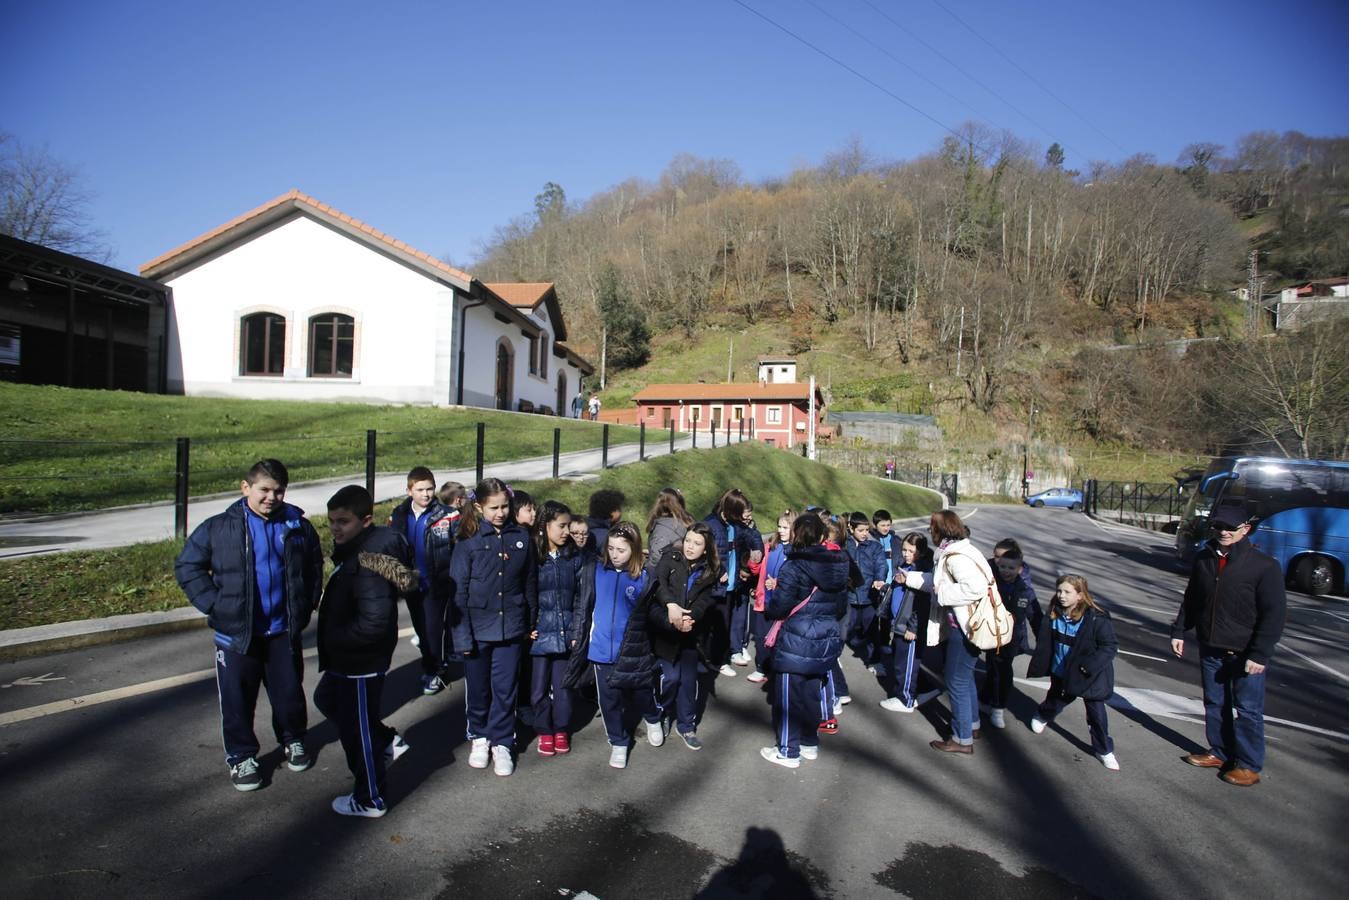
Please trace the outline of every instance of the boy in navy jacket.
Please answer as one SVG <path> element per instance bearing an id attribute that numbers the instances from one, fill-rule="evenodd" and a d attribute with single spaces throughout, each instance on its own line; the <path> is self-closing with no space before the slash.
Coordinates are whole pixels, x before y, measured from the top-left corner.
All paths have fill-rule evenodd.
<path id="1" fill-rule="evenodd" d="M 380 720 L 382 689 L 397 641 L 399 594 L 416 588 L 417 577 L 408 543 L 396 530 L 372 525 L 373 501 L 368 491 L 360 485 L 347 485 L 336 492 L 328 502 L 328 519 L 334 542 L 333 560 L 336 567 L 324 592 L 319 617 L 318 639 L 319 667 L 323 674 L 314 694 L 315 705 L 335 724 L 355 784 L 352 793 L 336 797 L 331 807 L 341 815 L 377 818 L 385 814 L 385 765 L 408 748 L 395 731 Z"/>
<path id="2" fill-rule="evenodd" d="M 1013 628 L 1010 642 L 998 651 L 985 651 L 986 672 L 981 699 L 990 707 L 990 721 L 995 728 L 1005 728 L 1005 711 L 1014 683 L 1012 663 L 1017 654 L 1030 654 L 1029 630 L 1038 635 L 1043 612 L 1033 588 L 1024 576 L 1025 567 L 1021 550 L 1017 548 L 1007 550 L 993 560 L 995 583 L 1002 601 L 1013 615 Z"/>
<path id="3" fill-rule="evenodd" d="M 405 597 L 417 637 L 421 658 L 423 695 L 433 695 L 445 689 L 445 669 L 450 652 L 448 613 L 452 591 L 450 572 L 454 545 L 454 533 L 458 513 L 437 500 L 434 475 L 425 466 L 412 468 L 407 477 L 407 499 L 394 509 L 389 520 L 390 526 L 407 540 L 412 550 L 419 578 L 417 588 Z"/>
<path id="4" fill-rule="evenodd" d="M 273 728 L 291 771 L 303 771 L 313 764 L 303 742 L 307 727 L 307 708 L 302 685 L 303 665 L 299 640 L 318 601 L 322 585 L 323 557 L 317 533 L 299 508 L 282 502 L 288 483 L 288 469 L 277 459 L 263 459 L 254 464 L 240 484 L 242 499 L 196 527 L 174 564 L 175 576 L 192 605 L 205 614 L 214 633 L 217 681 L 226 759 L 236 790 L 253 791 L 263 783 L 256 758 L 260 748 L 252 724 L 259 688 L 265 684 L 273 713 Z"/>
<path id="5" fill-rule="evenodd" d="M 864 513 L 856 512 L 849 517 L 849 535 L 846 551 L 862 575 L 862 582 L 849 593 L 848 644 L 863 663 L 869 666 L 874 663 L 876 652 L 875 628 L 879 598 L 887 583 L 884 552 L 880 544 L 871 537 L 871 522 Z"/>

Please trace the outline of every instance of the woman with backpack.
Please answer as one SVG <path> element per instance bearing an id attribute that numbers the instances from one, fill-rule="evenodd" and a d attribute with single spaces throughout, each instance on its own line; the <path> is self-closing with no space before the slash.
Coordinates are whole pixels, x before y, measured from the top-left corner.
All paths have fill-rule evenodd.
<path id="1" fill-rule="evenodd" d="M 945 654 L 944 675 L 951 708 L 951 737 L 929 742 L 934 751 L 972 755 L 975 735 L 979 727 L 977 697 L 974 674 L 976 663 L 982 651 L 967 636 L 971 614 L 975 604 L 986 597 L 995 577 L 984 555 L 976 550 L 967 537 L 968 532 L 961 518 L 953 510 L 940 510 L 931 514 L 929 532 L 935 552 L 933 572 L 911 571 L 905 574 L 904 584 L 911 589 L 929 592 L 935 603 L 928 624 L 928 646 L 937 645 L 945 628 Z"/>

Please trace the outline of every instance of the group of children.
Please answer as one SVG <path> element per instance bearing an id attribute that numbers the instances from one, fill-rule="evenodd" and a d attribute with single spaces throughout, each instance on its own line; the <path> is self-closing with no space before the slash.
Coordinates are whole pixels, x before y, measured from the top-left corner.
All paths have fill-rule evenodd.
<path id="1" fill-rule="evenodd" d="M 924 649 L 940 647 L 928 632 L 942 617 L 930 576 L 946 548 L 934 530 L 893 533 L 890 513 L 834 515 L 819 506 L 780 515 L 767 543 L 754 523 L 752 503 L 740 490 L 726 490 L 705 520 L 695 521 L 674 487 L 659 492 L 644 530 L 621 515 L 625 498 L 616 491 L 596 491 L 586 517 L 553 500 L 542 503 L 492 477 L 469 490 L 450 482 L 437 491 L 433 473 L 419 466 L 407 475 L 408 495 L 383 527 L 373 524 L 373 500 L 362 486 L 345 486 L 327 502 L 335 568 L 324 587 L 317 535 L 298 509 L 283 503 L 287 477 L 281 462 L 263 459 L 243 479 L 241 500 L 194 531 L 175 567 L 181 585 L 215 630 L 227 759 L 235 788 L 249 791 L 261 785 L 252 720 L 258 689 L 265 684 L 274 709 L 273 723 L 289 769 L 308 769 L 299 635 L 317 606 L 320 672 L 314 703 L 336 725 L 354 781 L 352 790 L 332 802 L 340 814 L 377 818 L 386 811 L 385 770 L 409 745 L 379 718 L 382 686 L 396 645 L 399 597 L 408 604 L 420 655 L 422 693 L 438 694 L 462 666 L 469 766 L 511 776 L 517 760 L 517 719 L 532 727 L 541 758 L 570 753 L 575 698 L 593 695 L 610 748 L 609 766 L 625 769 L 639 719 L 653 748 L 674 735 L 691 750 L 701 750 L 702 690 L 714 676 L 733 677 L 742 669 L 769 694 L 775 741 L 760 754 L 771 763 L 793 769 L 818 755 L 819 735 L 837 733 L 840 710 L 851 701 L 840 658 L 848 647 L 886 687 L 885 710 L 908 713 L 940 692 L 922 689 Z M 1011 643 L 988 656 L 983 692 L 994 728 L 1004 728 L 1015 654 L 1030 652 L 1029 628 L 1039 637 L 1031 667 L 1051 676 L 1050 692 L 1031 724 L 1038 734 L 1074 696 L 1086 699 L 1094 749 L 1114 769 L 1104 710 L 1114 649 L 1108 620 L 1077 575 L 1059 578 L 1056 603 L 1047 618 L 1039 606 L 1019 545 L 1007 539 L 996 546 L 991 566 L 996 590 L 1016 619 Z M 518 694 L 527 688 L 527 712 Z"/>

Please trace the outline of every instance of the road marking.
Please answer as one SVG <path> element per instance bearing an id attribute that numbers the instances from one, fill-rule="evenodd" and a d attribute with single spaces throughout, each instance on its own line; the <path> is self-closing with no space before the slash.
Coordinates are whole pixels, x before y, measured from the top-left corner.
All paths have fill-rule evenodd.
<path id="1" fill-rule="evenodd" d="M 1293 648 L 1281 645 L 1287 651 L 1309 662 L 1328 673 L 1333 675 L 1345 681 L 1349 682 L 1349 677 L 1344 674 Z"/>
<path id="2" fill-rule="evenodd" d="M 0 727 L 73 710 L 81 709 L 207 680 L 215 677 L 215 669 L 211 668 L 81 696 L 11 711 L 0 714 Z M 304 659 L 317 656 L 317 648 L 311 648 L 303 652 Z M 401 639 L 414 633 L 410 627 L 399 631 L 398 635 Z"/>
<path id="3" fill-rule="evenodd" d="M 1166 658 L 1125 650 L 1118 650 L 1118 653 L 1124 655 L 1128 655 L 1142 658 L 1162 662 L 1168 662 Z"/>
<path id="4" fill-rule="evenodd" d="M 15 686 L 37 686 L 48 683 L 61 680 L 65 680 L 65 676 L 54 676 L 54 673 L 50 672 L 37 676 L 27 676 L 19 678 L 8 684 L 0 685 L 0 688 L 9 688 Z"/>

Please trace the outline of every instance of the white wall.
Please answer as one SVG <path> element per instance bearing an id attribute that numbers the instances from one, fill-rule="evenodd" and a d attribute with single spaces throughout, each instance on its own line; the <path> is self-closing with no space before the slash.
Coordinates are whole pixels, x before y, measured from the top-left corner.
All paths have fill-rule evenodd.
<path id="1" fill-rule="evenodd" d="M 306 216 L 298 215 L 167 282 L 173 287 L 174 311 L 170 340 L 177 338 L 179 353 L 170 355 L 169 382 L 191 395 L 287 399 L 311 399 L 450 404 L 451 363 L 452 289 Z M 325 310 L 354 316 L 356 321 L 352 378 L 308 378 L 308 318 Z M 240 318 L 260 310 L 284 315 L 287 321 L 285 370 L 282 376 L 240 376 Z"/>

